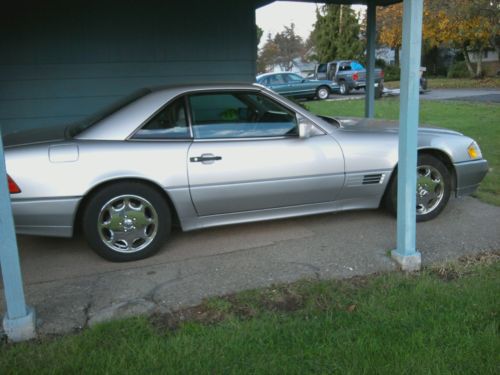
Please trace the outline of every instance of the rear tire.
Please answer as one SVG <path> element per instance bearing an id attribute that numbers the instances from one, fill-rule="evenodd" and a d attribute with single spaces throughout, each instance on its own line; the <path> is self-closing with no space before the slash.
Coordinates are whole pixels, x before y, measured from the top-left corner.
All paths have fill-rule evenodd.
<path id="1" fill-rule="evenodd" d="M 316 93 L 316 97 L 320 100 L 325 100 L 329 98 L 330 92 L 329 88 L 325 86 L 321 86 L 317 89 Z"/>
<path id="2" fill-rule="evenodd" d="M 418 156 L 417 171 L 417 204 L 416 208 L 417 212 L 416 218 L 417 222 L 421 222 L 431 220 L 438 216 L 446 206 L 451 194 L 451 175 L 447 168 L 440 160 L 435 157 L 430 155 L 423 154 Z M 396 217 L 397 213 L 397 169 L 393 174 L 384 198 L 384 207 Z"/>
<path id="3" fill-rule="evenodd" d="M 382 83 L 378 83 L 380 84 L 375 88 L 375 99 L 379 99 L 381 98 L 383 93 L 384 87 Z"/>
<path id="4" fill-rule="evenodd" d="M 427 79 L 422 77 L 420 80 L 420 87 L 422 91 L 423 91 L 427 90 L 428 86 L 428 84 Z"/>
<path id="5" fill-rule="evenodd" d="M 168 238 L 171 228 L 171 216 L 169 207 L 163 196 L 153 188 L 138 182 L 126 182 L 108 186 L 96 192 L 90 199 L 83 212 L 83 229 L 85 237 L 90 247 L 100 256 L 114 262 L 134 261 L 148 257 L 154 254 Z"/>
<path id="6" fill-rule="evenodd" d="M 350 89 L 346 82 L 344 81 L 340 81 L 339 84 L 339 90 L 341 95 L 349 95 L 350 91 Z"/>

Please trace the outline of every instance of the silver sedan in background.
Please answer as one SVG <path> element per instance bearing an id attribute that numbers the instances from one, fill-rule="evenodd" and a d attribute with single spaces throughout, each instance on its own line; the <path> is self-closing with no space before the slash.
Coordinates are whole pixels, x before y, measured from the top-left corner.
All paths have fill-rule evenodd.
<path id="1" fill-rule="evenodd" d="M 130 261 L 150 256 L 168 239 L 172 224 L 177 223 L 185 231 L 213 226 L 355 209 L 377 208 L 382 205 L 392 212 L 396 212 L 398 145 L 398 123 L 377 120 L 319 117 L 259 85 L 228 84 L 216 85 L 181 86 L 141 90 L 87 121 L 69 126 L 58 132 L 39 130 L 9 135 L 4 138 L 6 160 L 16 231 L 23 234 L 69 237 L 81 228 L 88 243 L 98 254 L 112 261 Z M 422 221 L 432 219 L 444 209 L 451 194 L 462 195 L 473 192 L 488 171 L 487 163 L 475 141 L 455 131 L 420 127 L 418 145 L 419 153 L 417 173 L 417 220 Z"/>

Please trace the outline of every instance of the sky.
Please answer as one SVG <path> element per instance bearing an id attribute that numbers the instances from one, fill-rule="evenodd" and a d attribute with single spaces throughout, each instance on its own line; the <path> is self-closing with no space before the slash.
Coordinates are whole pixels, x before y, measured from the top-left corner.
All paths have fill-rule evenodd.
<path id="1" fill-rule="evenodd" d="M 256 22 L 258 26 L 264 30 L 259 47 L 263 46 L 269 32 L 273 36 L 284 29 L 284 26 L 288 26 L 293 22 L 295 25 L 295 31 L 305 42 L 313 28 L 316 18 L 316 3 L 311 3 L 284 1 L 276 1 L 268 5 L 260 8 L 256 12 Z M 355 9 L 359 9 L 361 6 L 354 6 Z M 320 7 L 322 4 L 318 4 Z"/>

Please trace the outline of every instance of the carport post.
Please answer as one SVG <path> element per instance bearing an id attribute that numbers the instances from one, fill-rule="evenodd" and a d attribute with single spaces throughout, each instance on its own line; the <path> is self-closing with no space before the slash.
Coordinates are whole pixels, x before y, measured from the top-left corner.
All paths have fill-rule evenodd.
<path id="1" fill-rule="evenodd" d="M 9 189 L 8 188 L 2 138 L 0 128 L 0 260 L 7 311 L 3 321 L 3 327 L 10 341 L 21 341 L 30 339 L 35 337 L 35 311 L 27 306 L 26 307 L 17 244 L 11 206 Z"/>
<path id="2" fill-rule="evenodd" d="M 416 177 L 419 107 L 419 72 L 421 52 L 423 0 L 404 0 L 403 7 L 403 27 L 401 77 L 399 146 L 398 177 L 397 218 L 397 249 L 392 251 L 392 257 L 400 264 L 402 269 L 408 271 L 420 270 L 421 264 L 421 254 L 416 249 Z"/>
<path id="3" fill-rule="evenodd" d="M 376 28 L 376 2 L 372 1 L 367 3 L 367 58 L 366 81 L 365 92 L 366 90 L 365 103 L 365 117 L 370 118 L 374 118 L 374 105 L 375 89 L 374 85 L 375 81 L 375 50 Z"/>

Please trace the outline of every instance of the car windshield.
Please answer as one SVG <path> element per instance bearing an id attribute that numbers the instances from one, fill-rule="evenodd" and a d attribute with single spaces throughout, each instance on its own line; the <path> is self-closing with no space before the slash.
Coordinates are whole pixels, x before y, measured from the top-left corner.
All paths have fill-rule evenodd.
<path id="1" fill-rule="evenodd" d="M 144 88 L 136 91 L 129 95 L 115 102 L 96 113 L 95 113 L 81 121 L 74 124 L 68 125 L 65 129 L 65 138 L 69 139 L 74 137 L 78 135 L 98 122 L 112 114 L 122 108 L 136 100 L 150 93 L 151 93 L 151 89 Z"/>

